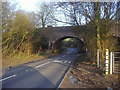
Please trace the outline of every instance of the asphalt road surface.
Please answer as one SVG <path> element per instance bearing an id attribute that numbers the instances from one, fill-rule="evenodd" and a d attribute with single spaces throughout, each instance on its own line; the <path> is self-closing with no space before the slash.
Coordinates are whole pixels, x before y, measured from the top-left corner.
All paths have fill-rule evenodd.
<path id="1" fill-rule="evenodd" d="M 69 49 L 58 55 L 53 57 L 47 58 L 42 60 L 38 60 L 33 62 L 28 63 L 14 67 L 13 67 L 9 69 L 5 70 L 5 72 L 0 80 L 1 83 L 2 81 L 2 88 L 57 88 L 61 82 L 63 78 L 70 66 L 74 61 L 77 57 L 76 52 L 78 51 L 74 48 L 69 48 Z"/>

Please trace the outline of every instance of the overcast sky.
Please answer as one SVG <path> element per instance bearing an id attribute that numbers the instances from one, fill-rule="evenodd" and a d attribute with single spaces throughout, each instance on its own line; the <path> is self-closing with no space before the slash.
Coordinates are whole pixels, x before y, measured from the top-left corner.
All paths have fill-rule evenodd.
<path id="1" fill-rule="evenodd" d="M 36 6 L 37 3 L 40 2 L 54 2 L 61 1 L 62 2 L 67 1 L 65 2 L 69 1 L 71 2 L 74 1 L 72 2 L 77 1 L 85 1 L 83 2 L 88 1 L 86 2 L 95 1 L 102 1 L 100 2 L 107 1 L 112 1 L 110 2 L 116 1 L 120 1 L 118 0 L 11 0 L 13 1 L 17 1 L 19 4 L 19 8 L 26 11 L 35 11 L 37 7 Z"/>
<path id="2" fill-rule="evenodd" d="M 21 9 L 27 11 L 34 11 L 38 8 L 36 6 L 37 2 L 43 1 L 41 0 L 16 0 L 17 3 L 18 1 L 18 9 Z"/>
<path id="3" fill-rule="evenodd" d="M 35 12 L 37 10 L 37 3 L 40 3 L 40 2 L 54 2 L 54 1 L 57 2 L 57 1 L 62 1 L 63 2 L 63 1 L 86 1 L 86 0 L 11 0 L 13 2 L 15 1 L 15 2 L 18 2 L 18 4 L 17 4 L 17 9 L 24 10 L 24 11 Z M 61 19 L 63 19 L 64 16 L 62 14 L 61 15 L 57 15 L 57 17 L 59 16 L 59 17 L 63 17 Z M 101 0 L 87 0 L 87 1 L 101 1 Z M 107 1 L 117 1 L 117 0 L 107 0 Z M 59 23 L 59 25 L 65 25 L 63 23 Z M 83 18 L 82 23 L 84 23 L 84 18 Z M 106 1 L 106 0 L 102 0 L 102 1 Z M 120 1 L 118 0 L 118 1 Z"/>
<path id="4" fill-rule="evenodd" d="M 19 2 L 17 4 L 17 10 L 22 10 L 32 12 L 36 12 L 38 7 L 37 8 L 37 3 L 44 2 L 42 1 L 47 2 L 53 2 L 53 0 L 15 0 L 15 2 Z M 61 20 L 62 18 L 64 22 L 64 15 L 59 13 L 58 15 L 57 13 L 57 17 L 61 18 Z M 57 22 L 57 25 L 60 26 L 65 26 L 68 24 L 60 23 L 62 22 Z"/>

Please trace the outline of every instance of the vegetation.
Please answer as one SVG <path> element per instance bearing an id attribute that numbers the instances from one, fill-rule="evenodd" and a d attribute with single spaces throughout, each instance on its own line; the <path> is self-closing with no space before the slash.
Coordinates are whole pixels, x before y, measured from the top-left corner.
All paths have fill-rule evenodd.
<path id="1" fill-rule="evenodd" d="M 102 69 L 104 67 L 105 59 L 105 50 L 108 49 L 110 50 L 108 51 L 115 51 L 117 47 L 117 40 L 113 36 L 114 32 L 118 29 L 115 30 L 115 28 L 118 24 L 116 26 L 116 21 L 118 17 L 116 16 L 118 15 L 117 13 L 120 9 L 118 5 L 119 2 L 115 3 L 117 2 L 61 2 L 57 4 L 59 8 L 61 8 L 62 13 L 64 13 L 66 20 L 67 21 L 64 21 L 57 19 L 57 21 L 72 25 L 76 26 L 80 26 L 84 24 L 86 24 L 87 30 L 84 30 L 85 34 L 84 32 L 83 38 L 85 42 L 86 47 L 88 55 L 93 58 L 94 58 L 94 62 L 96 62 L 97 58 L 96 59 L 97 53 L 98 48 L 100 51 L 100 61 Z M 85 18 L 85 22 L 83 24 L 83 18 Z M 79 30 L 79 27 L 78 28 Z M 75 31 L 76 33 L 76 30 Z"/>
<path id="2" fill-rule="evenodd" d="M 54 15 L 55 8 L 52 6 L 54 6 L 53 3 L 44 3 L 46 2 L 39 3 L 38 1 L 37 5 L 38 9 L 37 10 L 34 14 L 36 27 L 37 27 L 41 28 L 40 27 L 44 28 L 50 25 L 56 25 L 56 21 L 53 19 Z"/>
<path id="3" fill-rule="evenodd" d="M 47 49 L 47 46 L 48 42 L 46 37 L 45 37 L 40 29 L 36 29 L 34 22 L 34 20 L 33 22 L 29 16 L 29 13 L 27 13 L 23 11 L 16 11 L 12 10 L 13 14 L 11 16 L 11 8 L 8 7 L 10 7 L 10 3 L 3 3 L 2 12 L 3 12 L 2 17 L 3 22 L 2 25 L 3 29 L 2 27 L 2 52 L 3 58 L 8 57 L 13 57 L 11 58 L 18 56 L 16 57 L 21 56 L 28 56 L 28 57 L 32 55 L 32 54 L 36 54 L 40 53 L 40 51 Z"/>
<path id="4" fill-rule="evenodd" d="M 84 30 L 83 36 L 82 36 L 85 42 L 85 46 L 87 50 L 90 57 L 95 57 L 94 62 L 96 62 L 96 53 L 99 48 L 100 52 L 100 58 L 101 66 L 103 67 L 105 60 L 105 50 L 108 49 L 111 51 L 115 51 L 116 49 L 117 42 L 116 38 L 113 37 L 116 27 L 119 23 L 116 22 L 119 17 L 118 13 L 119 9 L 120 11 L 119 2 L 68 2 L 58 2 L 53 5 L 53 3 L 47 4 L 49 3 L 43 3 L 40 5 L 38 5 L 38 11 L 33 13 L 29 13 L 22 11 L 18 11 L 14 10 L 14 9 L 16 5 L 12 5 L 9 3 L 6 2 L 2 3 L 2 33 L 3 37 L 2 42 L 2 51 L 3 57 L 7 57 L 26 56 L 30 56 L 33 54 L 37 54 L 43 52 L 45 52 L 48 48 L 48 39 L 44 36 L 43 32 L 41 32 L 45 30 L 39 29 L 38 28 L 42 27 L 43 29 L 48 25 L 56 25 L 56 22 L 59 22 L 64 23 L 68 25 L 76 26 L 80 29 L 81 24 L 82 25 L 87 25 L 85 26 L 89 29 Z M 57 15 L 59 14 L 58 12 L 60 11 L 60 15 L 62 14 L 61 13 L 65 16 L 64 19 L 57 18 L 54 11 L 56 11 Z M 79 31 L 79 30 L 78 31 L 77 29 L 77 34 Z"/>
<path id="5" fill-rule="evenodd" d="M 84 51 L 84 47 L 83 49 L 84 45 L 84 42 L 77 40 L 79 39 L 73 38 L 67 38 L 61 41 L 61 48 L 65 49 L 68 48 L 76 48 L 80 51 L 82 51 L 80 52 Z"/>

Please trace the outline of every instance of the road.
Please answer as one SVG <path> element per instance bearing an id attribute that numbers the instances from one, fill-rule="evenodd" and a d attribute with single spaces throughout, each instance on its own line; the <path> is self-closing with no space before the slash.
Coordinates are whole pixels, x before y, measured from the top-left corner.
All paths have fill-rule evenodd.
<path id="1" fill-rule="evenodd" d="M 77 50 L 73 48 L 71 48 L 62 53 L 56 56 L 47 58 L 42 60 L 38 60 L 33 62 L 28 63 L 14 67 L 11 68 L 6 70 L 4 74 L 0 80 L 1 83 L 2 81 L 2 88 L 57 88 L 59 85 L 63 78 L 70 66 L 74 61 L 77 57 L 76 52 Z"/>

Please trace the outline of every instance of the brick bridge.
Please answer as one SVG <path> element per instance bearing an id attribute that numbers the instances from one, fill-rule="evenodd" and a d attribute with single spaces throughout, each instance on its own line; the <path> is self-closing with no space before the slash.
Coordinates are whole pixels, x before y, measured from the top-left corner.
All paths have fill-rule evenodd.
<path id="1" fill-rule="evenodd" d="M 86 30 L 88 30 L 87 27 L 88 26 L 70 26 L 56 27 L 49 26 L 45 28 L 42 28 L 43 34 L 48 38 L 49 42 L 49 49 L 54 49 L 52 50 L 57 49 L 59 49 L 60 45 L 59 43 L 63 40 L 67 38 L 73 38 L 77 39 L 82 43 L 84 43 L 84 39 L 83 38 Z M 120 32 L 119 31 L 119 36 L 117 31 L 115 27 L 112 32 L 113 34 L 113 36 L 118 36 L 116 37 L 120 36 Z"/>
<path id="2" fill-rule="evenodd" d="M 49 40 L 49 49 L 57 49 L 61 46 L 60 45 L 59 43 L 63 40 L 67 38 L 73 38 L 77 39 L 82 43 L 84 43 L 83 34 L 84 36 L 83 31 L 83 29 L 84 31 L 86 27 L 84 26 L 76 27 L 78 26 L 71 26 L 57 27 L 48 26 L 47 28 L 42 29 L 44 34 Z"/>

